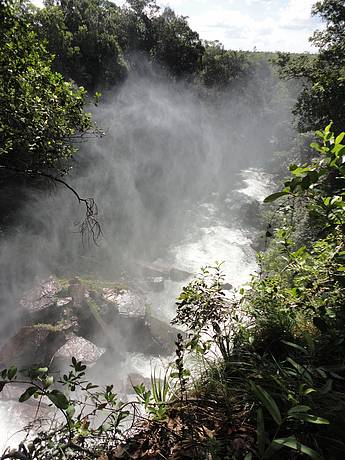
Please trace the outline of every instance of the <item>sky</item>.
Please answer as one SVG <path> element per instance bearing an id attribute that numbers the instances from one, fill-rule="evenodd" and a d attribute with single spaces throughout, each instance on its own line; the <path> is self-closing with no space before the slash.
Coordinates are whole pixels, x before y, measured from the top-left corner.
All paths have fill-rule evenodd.
<path id="1" fill-rule="evenodd" d="M 315 51 L 308 39 L 314 30 L 321 26 L 319 19 L 311 16 L 311 8 L 316 0 L 161 0 L 159 4 L 172 7 L 176 13 L 189 16 L 189 23 L 192 29 L 198 31 L 201 37 L 208 40 L 218 40 L 223 43 L 226 48 L 231 49 L 254 50 L 254 46 L 259 51 L 292 51 L 296 52 Z"/>
<path id="2" fill-rule="evenodd" d="M 317 17 L 311 17 L 311 8 L 316 0 L 157 0 L 157 4 L 163 7 L 170 6 L 177 14 L 189 17 L 190 28 L 197 31 L 202 39 L 211 40 L 219 40 L 227 49 L 244 50 L 272 51 L 311 52 L 315 51 L 308 39 L 316 29 L 323 26 Z M 124 4 L 124 0 L 114 0 L 118 5 Z M 33 0 L 34 4 L 41 4 L 43 0 Z"/>

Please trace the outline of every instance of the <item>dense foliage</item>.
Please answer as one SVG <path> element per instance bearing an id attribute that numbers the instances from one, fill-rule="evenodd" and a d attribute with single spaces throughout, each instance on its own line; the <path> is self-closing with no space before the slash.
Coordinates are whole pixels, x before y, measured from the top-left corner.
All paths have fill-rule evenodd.
<path id="1" fill-rule="evenodd" d="M 146 70 L 145 62 L 159 65 L 169 77 L 200 82 L 207 87 L 227 88 L 234 82 L 239 85 L 245 86 L 247 74 L 252 75 L 254 71 L 248 72 L 251 65 L 247 55 L 234 51 L 226 51 L 219 42 L 202 42 L 198 34 L 190 28 L 186 17 L 177 15 L 171 8 L 161 9 L 155 1 L 147 0 L 140 1 L 130 0 L 122 7 L 118 7 L 114 3 L 103 0 L 46 0 L 45 7 L 31 12 L 30 18 L 39 36 L 47 41 L 47 48 L 54 56 L 53 65 L 55 69 L 63 74 L 66 79 L 71 79 L 92 91 L 101 88 L 108 88 L 121 82 L 132 70 Z"/>
<path id="2" fill-rule="evenodd" d="M 66 171 L 66 162 L 77 149 L 68 141 L 89 131 L 91 127 L 90 115 L 84 111 L 85 90 L 77 88 L 63 80 L 62 76 L 51 69 L 52 58 L 46 50 L 44 44 L 37 40 L 37 36 L 25 17 L 25 3 L 7 1 L 0 4 L 0 41 L 1 45 L 0 68 L 0 168 L 14 171 L 28 175 L 43 172 L 62 174 Z"/>
<path id="3" fill-rule="evenodd" d="M 345 408 L 344 373 L 345 320 L 345 252 L 344 241 L 345 207 L 345 144 L 344 121 L 345 94 L 344 6 L 342 0 L 325 0 L 316 4 L 313 11 L 324 18 L 327 27 L 311 39 L 321 48 L 318 56 L 278 56 L 282 77 L 302 78 L 304 86 L 295 110 L 301 131 L 319 129 L 308 151 L 309 160 L 290 165 L 290 174 L 279 191 L 266 198 L 266 203 L 279 203 L 271 209 L 271 221 L 265 237 L 269 240 L 266 250 L 258 255 L 259 271 L 247 286 L 230 298 L 224 294 L 221 267 L 207 268 L 183 290 L 178 300 L 175 322 L 186 330 L 176 339 L 176 357 L 163 376 L 153 370 L 150 389 L 143 384 L 133 387 L 138 400 L 123 404 L 110 385 L 102 389 L 87 381 L 83 364 L 73 359 L 71 370 L 56 381 L 46 368 L 17 370 L 14 366 L 1 372 L 0 390 L 20 382 L 28 386 L 20 397 L 22 403 L 34 397 L 55 407 L 63 415 L 63 422 L 39 434 L 33 443 L 3 458 L 42 459 L 48 458 L 125 459 L 135 458 L 252 459 L 284 458 L 342 459 L 344 451 Z M 280 105 L 281 100 L 274 101 L 270 86 L 272 71 L 267 60 L 224 49 L 218 42 L 203 43 L 184 18 L 167 9 L 162 12 L 153 0 L 130 0 L 121 8 L 104 0 L 47 0 L 44 9 L 30 9 L 25 2 L 9 1 L 0 3 L 1 74 L 0 97 L 0 167 L 3 171 L 2 181 L 8 181 L 8 171 L 28 177 L 59 177 L 68 171 L 68 161 L 75 151 L 72 140 L 91 129 L 90 116 L 83 110 L 86 93 L 72 82 L 84 85 L 91 91 L 119 84 L 130 71 L 145 71 L 146 62 L 161 65 L 171 80 L 184 79 L 214 95 L 225 89 L 255 103 L 258 91 L 250 91 L 250 84 L 261 84 L 267 108 Z M 334 121 L 321 131 L 320 126 L 330 119 Z M 275 111 L 262 115 L 274 120 Z"/>
<path id="4" fill-rule="evenodd" d="M 291 176 L 286 181 L 282 190 L 266 198 L 266 202 L 285 200 L 275 212 L 280 223 L 271 233 L 272 242 L 267 250 L 259 256 L 260 271 L 246 288 L 232 298 L 225 297 L 221 267 L 205 268 L 201 275 L 184 288 L 178 300 L 175 323 L 184 326 L 187 334 L 178 336 L 176 343 L 176 357 L 163 377 L 153 371 L 150 389 L 141 384 L 134 387 L 138 400 L 130 403 L 118 403 L 118 398 L 111 386 L 102 389 L 85 380 L 85 366 L 73 359 L 72 370 L 56 386 L 47 368 L 24 371 L 24 379 L 15 368 L 6 369 L 1 373 L 0 389 L 19 381 L 27 382 L 28 387 L 19 399 L 23 402 L 34 396 L 47 399 L 64 414 L 66 422 L 57 430 L 42 432 L 28 449 L 21 448 L 27 459 L 42 459 L 49 452 L 57 458 L 98 458 L 106 453 L 109 458 L 145 458 L 145 452 L 150 451 L 149 459 L 162 455 L 174 458 L 255 459 L 308 457 L 315 460 L 324 458 L 341 459 L 345 448 L 343 434 L 345 424 L 344 357 L 345 332 L 344 311 L 345 289 L 344 236 L 345 198 L 344 133 L 335 136 L 330 125 L 323 131 L 316 132 L 320 141 L 312 144 L 315 157 L 310 164 L 290 165 Z M 297 235 L 301 222 L 293 216 L 301 203 L 308 218 L 320 220 L 320 233 L 306 245 L 302 245 Z M 135 428 L 127 432 L 119 428 L 124 419 L 129 419 Z M 143 417 L 135 408 L 140 404 L 149 413 Z M 336 180 L 336 187 L 328 185 Z M 83 397 L 77 396 L 80 389 Z M 135 409 L 132 415 L 129 407 Z"/>
<path id="5" fill-rule="evenodd" d="M 106 86 L 113 85 L 122 80 L 126 74 L 126 67 L 121 49 L 117 39 L 120 17 L 120 10 L 113 2 L 94 0 L 72 1 L 46 1 L 46 8 L 38 9 L 33 17 L 35 28 L 40 38 L 47 40 L 47 50 L 54 55 L 53 66 L 58 71 L 67 79 L 71 79 L 89 89 L 93 90 L 99 85 Z"/>
<path id="6" fill-rule="evenodd" d="M 321 31 L 316 31 L 310 41 L 320 49 L 317 56 L 304 55 L 298 56 L 280 54 L 277 61 L 281 69 L 281 75 L 286 78 L 301 78 L 304 82 L 304 88 L 300 95 L 294 112 L 298 117 L 298 125 L 301 131 L 311 130 L 327 124 L 328 120 L 333 120 L 336 131 L 344 130 L 345 108 L 345 39 L 344 35 L 345 25 L 345 9 L 343 0 L 325 0 L 315 4 L 313 8 L 313 15 L 319 15 L 326 22 L 326 28 Z"/>

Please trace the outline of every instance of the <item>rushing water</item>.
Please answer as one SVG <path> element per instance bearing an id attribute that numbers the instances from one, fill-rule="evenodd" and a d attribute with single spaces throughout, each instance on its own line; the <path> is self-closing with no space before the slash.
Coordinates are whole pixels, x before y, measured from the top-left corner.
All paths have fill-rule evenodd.
<path id="1" fill-rule="evenodd" d="M 216 194 L 211 196 L 209 202 L 201 203 L 187 213 L 186 217 L 188 224 L 184 237 L 178 243 L 169 248 L 163 259 L 158 261 L 166 266 L 172 266 L 195 274 L 199 272 L 201 267 L 219 262 L 224 262 L 223 269 L 226 281 L 236 288 L 250 280 L 250 274 L 256 270 L 255 252 L 251 245 L 258 231 L 251 223 L 245 224 L 240 218 L 244 205 L 257 204 L 271 191 L 272 183 L 270 175 L 260 170 L 249 169 L 241 172 L 239 176 L 239 183 L 237 190 L 233 190 L 229 196 L 221 197 Z M 25 425 L 22 415 L 18 413 L 18 404 L 9 401 L 0 403 L 0 452 L 7 445 L 16 445 L 23 437 L 23 432 L 10 437 Z M 175 300 L 182 288 L 188 281 L 178 282 L 166 280 L 162 292 L 151 292 L 146 294 L 146 302 L 151 305 L 153 314 L 161 319 L 170 321 L 174 314 Z M 153 361 L 148 357 L 137 354 L 128 354 L 126 361 L 122 366 L 129 373 L 139 374 L 145 378 L 150 378 L 152 365 L 160 367 L 161 363 L 160 359 Z M 128 377 L 124 374 L 124 380 Z"/>

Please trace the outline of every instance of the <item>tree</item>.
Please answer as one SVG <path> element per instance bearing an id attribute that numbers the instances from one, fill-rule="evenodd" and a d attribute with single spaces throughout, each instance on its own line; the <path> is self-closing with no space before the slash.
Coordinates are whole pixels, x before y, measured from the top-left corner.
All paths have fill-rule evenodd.
<path id="1" fill-rule="evenodd" d="M 92 200 L 82 198 L 61 178 L 69 169 L 69 160 L 76 151 L 75 141 L 86 136 L 93 128 L 90 114 L 84 111 L 84 105 L 86 94 L 85 90 L 64 81 L 63 77 L 51 69 L 52 60 L 43 43 L 38 41 L 37 36 L 27 19 L 27 3 L 17 0 L 6 0 L 0 4 L 0 98 L 0 174 L 1 184 L 6 186 L 12 180 L 17 188 L 21 180 L 48 179 L 62 183 L 69 188 L 86 207 L 88 220 L 83 223 L 87 226 L 92 223 L 95 208 Z"/>
<path id="2" fill-rule="evenodd" d="M 176 15 L 173 10 L 166 7 L 162 14 L 153 20 L 155 38 L 153 48 L 151 52 L 154 61 L 159 63 L 162 67 L 166 69 L 173 75 L 178 77 L 191 75 L 195 74 L 201 62 L 202 57 L 204 53 L 204 48 L 197 32 L 193 31 L 188 24 L 187 17 Z"/>
<path id="3" fill-rule="evenodd" d="M 43 39 L 47 39 L 47 50 L 54 55 L 53 68 L 63 74 L 66 79 L 70 79 L 92 91 L 100 87 L 109 87 L 123 80 L 127 73 L 127 69 L 118 40 L 120 17 L 120 8 L 110 1 L 104 0 L 46 0 L 45 8 L 37 9 L 33 19 L 37 33 Z"/>
<path id="4" fill-rule="evenodd" d="M 120 30 L 119 38 L 122 48 L 127 55 L 127 58 L 133 52 L 145 53 L 148 57 L 153 46 L 154 42 L 154 34 L 152 21 L 155 15 L 159 13 L 160 9 L 156 4 L 155 0 L 127 0 L 127 6 L 124 6 L 121 11 Z"/>
<path id="5" fill-rule="evenodd" d="M 316 45 L 323 50 L 323 53 L 329 54 L 334 51 L 342 60 L 342 64 L 344 64 L 345 54 L 345 5 L 343 0 L 325 0 L 319 1 L 314 5 L 312 12 L 315 15 L 319 15 L 326 23 L 326 30 L 316 31 L 311 39 L 314 43 Z"/>
<path id="6" fill-rule="evenodd" d="M 345 6 L 343 0 L 324 0 L 316 3 L 313 8 L 312 13 L 320 16 L 326 23 L 326 28 L 321 31 L 316 31 L 310 40 L 314 44 L 319 47 L 319 55 L 315 56 L 295 56 L 280 54 L 277 62 L 280 67 L 282 76 L 286 78 L 302 78 L 304 82 L 304 87 L 298 99 L 294 112 L 297 117 L 299 129 L 303 131 L 313 130 L 325 125 L 329 119 L 333 119 L 335 130 L 345 130 Z"/>
<path id="7" fill-rule="evenodd" d="M 225 50 L 222 44 L 216 41 L 214 42 L 205 42 L 205 52 L 202 58 L 200 77 L 201 81 L 208 87 L 216 87 L 220 89 L 224 89 L 228 87 L 236 80 L 244 78 L 249 66 L 248 61 L 243 53 Z"/>

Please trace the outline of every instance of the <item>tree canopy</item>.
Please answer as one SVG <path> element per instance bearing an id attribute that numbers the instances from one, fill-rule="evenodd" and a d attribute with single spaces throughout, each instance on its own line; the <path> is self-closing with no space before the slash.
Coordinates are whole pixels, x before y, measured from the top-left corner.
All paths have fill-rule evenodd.
<path id="1" fill-rule="evenodd" d="M 62 75 L 52 70 L 52 57 L 46 49 L 44 42 L 39 41 L 36 33 L 28 20 L 28 10 L 26 1 L 8 0 L 0 4 L 0 181 L 1 187 L 9 187 L 16 190 L 16 200 L 18 197 L 21 183 L 39 179 L 50 180 L 61 183 L 68 187 L 86 208 L 86 220 L 81 223 L 81 231 L 91 230 L 92 236 L 97 236 L 100 229 L 94 217 L 97 210 L 92 199 L 81 198 L 76 191 L 60 178 L 68 172 L 70 165 L 69 160 L 77 150 L 75 143 L 93 130 L 93 126 L 90 114 L 84 111 L 86 91 L 64 80 Z M 14 204 L 6 200 L 1 203 L 2 219 Z"/>
<path id="2" fill-rule="evenodd" d="M 117 40 L 120 17 L 120 9 L 112 2 L 105 0 L 46 0 L 45 8 L 37 9 L 33 18 L 36 31 L 39 37 L 47 41 L 47 50 L 54 55 L 53 68 L 63 74 L 66 79 L 70 79 L 90 90 L 94 91 L 100 84 L 104 87 L 114 85 L 124 78 L 127 71 L 122 51 Z"/>
<path id="3" fill-rule="evenodd" d="M 306 55 L 302 56 L 295 56 L 284 54 L 279 54 L 278 64 L 281 68 L 281 75 L 286 78 L 303 78 L 304 86 L 295 108 L 295 113 L 298 118 L 298 126 L 301 131 L 312 130 L 326 125 L 329 119 L 333 120 L 335 130 L 345 130 L 345 8 L 343 0 L 324 0 L 316 3 L 313 8 L 312 13 L 321 17 L 326 23 L 325 30 L 316 31 L 310 39 L 313 44 L 319 47 L 319 54 L 315 56 Z"/>
<path id="4" fill-rule="evenodd" d="M 52 172 L 60 175 L 66 172 L 66 162 L 76 150 L 70 141 L 88 132 L 92 127 L 90 115 L 84 111 L 85 90 L 64 81 L 63 77 L 51 69 L 52 60 L 43 43 L 37 40 L 37 35 L 25 17 L 25 3 L 13 2 L 8 1 L 0 5 L 0 41 L 1 45 L 0 64 L 0 168 L 18 170 L 18 172 Z"/>

